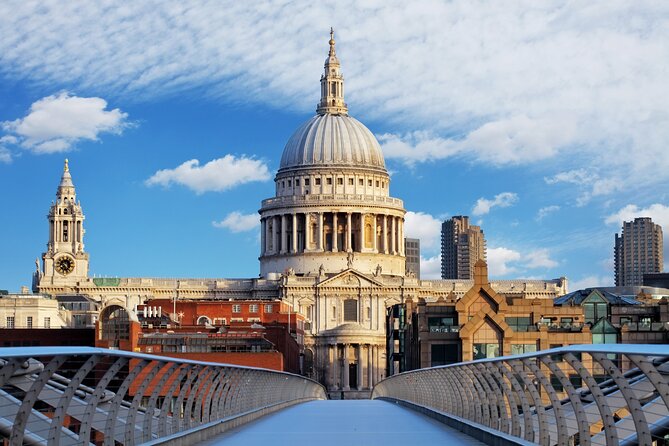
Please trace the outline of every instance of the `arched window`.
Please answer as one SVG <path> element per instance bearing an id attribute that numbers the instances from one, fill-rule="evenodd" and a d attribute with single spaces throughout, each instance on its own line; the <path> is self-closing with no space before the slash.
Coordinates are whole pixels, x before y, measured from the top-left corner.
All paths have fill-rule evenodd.
<path id="1" fill-rule="evenodd" d="M 130 336 L 130 319 L 128 313 L 123 307 L 116 305 L 111 305 L 103 310 L 100 316 L 102 326 L 101 335 L 101 339 L 109 341 L 109 347 L 114 347 L 119 348 L 119 340 L 128 340 Z"/>
<path id="2" fill-rule="evenodd" d="M 358 322 L 358 301 L 355 299 L 345 299 L 344 302 L 344 321 L 351 322 Z"/>
<path id="3" fill-rule="evenodd" d="M 196 324 L 200 326 L 212 325 L 211 319 L 209 317 L 205 316 L 202 316 L 198 317 Z"/>

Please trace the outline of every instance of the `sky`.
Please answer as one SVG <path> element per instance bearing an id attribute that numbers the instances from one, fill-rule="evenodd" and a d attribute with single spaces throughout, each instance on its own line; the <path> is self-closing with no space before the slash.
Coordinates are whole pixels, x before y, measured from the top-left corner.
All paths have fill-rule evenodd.
<path id="1" fill-rule="evenodd" d="M 5 253 L 0 261 L 0 289 L 16 290 L 30 283 L 35 260 L 45 250 L 48 234 L 46 215 L 55 193 L 66 157 L 86 218 L 85 250 L 90 253 L 90 275 L 113 277 L 258 277 L 260 200 L 273 196 L 273 181 L 285 143 L 296 128 L 315 114 L 330 27 L 334 27 L 350 114 L 367 125 L 381 143 L 391 177 L 390 194 L 405 201 L 406 235 L 421 238 L 422 278 L 439 278 L 440 223 L 453 215 L 468 215 L 485 230 L 491 278 L 569 278 L 570 289 L 613 284 L 613 240 L 623 221 L 646 215 L 669 230 L 669 3 L 664 1 L 419 1 L 288 1 L 260 2 L 216 1 L 70 2 L 0 1 L 0 182 L 7 192 L 0 222 Z"/>

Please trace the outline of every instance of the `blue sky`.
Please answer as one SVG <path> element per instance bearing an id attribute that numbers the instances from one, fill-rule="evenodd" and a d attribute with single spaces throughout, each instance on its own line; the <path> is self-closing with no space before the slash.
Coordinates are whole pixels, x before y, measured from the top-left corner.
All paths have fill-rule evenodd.
<path id="1" fill-rule="evenodd" d="M 47 241 L 46 215 L 67 157 L 86 217 L 86 250 L 91 254 L 91 274 L 109 276 L 214 277 L 254 277 L 259 273 L 257 211 L 261 200 L 273 195 L 273 179 L 284 144 L 299 124 L 314 115 L 330 25 L 335 27 L 350 114 L 365 123 L 381 142 L 392 179 L 391 194 L 405 201 L 407 234 L 422 238 L 423 277 L 437 277 L 440 220 L 461 213 L 482 224 L 487 240 L 491 276 L 499 278 L 569 278 L 573 287 L 612 284 L 612 238 L 623 220 L 649 215 L 669 232 L 669 75 L 669 5 L 665 2 L 564 2 L 391 2 L 387 1 L 271 2 L 250 5 L 245 2 L 138 2 L 133 3 L 10 1 L 0 3 L 0 177 L 7 193 L 0 223 L 5 251 L 0 270 L 0 289 L 15 290 L 30 283 L 31 272 Z"/>

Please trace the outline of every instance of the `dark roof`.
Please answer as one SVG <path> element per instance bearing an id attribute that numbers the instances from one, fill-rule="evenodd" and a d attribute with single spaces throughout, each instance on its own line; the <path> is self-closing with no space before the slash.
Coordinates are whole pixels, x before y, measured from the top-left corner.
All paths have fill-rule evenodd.
<path id="1" fill-rule="evenodd" d="M 66 302 L 96 302 L 86 296 L 82 295 L 56 295 L 56 300 L 61 303 Z"/>
<path id="2" fill-rule="evenodd" d="M 554 305 L 581 305 L 584 300 L 594 291 L 595 291 L 605 299 L 610 305 L 641 305 L 642 303 L 632 297 L 615 294 L 605 290 L 596 288 L 585 288 L 587 289 L 578 290 L 559 297 L 554 299 Z"/>

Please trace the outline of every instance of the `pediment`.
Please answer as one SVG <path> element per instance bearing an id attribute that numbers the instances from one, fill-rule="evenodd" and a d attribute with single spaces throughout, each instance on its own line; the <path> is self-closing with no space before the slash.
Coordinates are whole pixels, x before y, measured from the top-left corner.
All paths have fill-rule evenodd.
<path id="1" fill-rule="evenodd" d="M 380 287 L 384 286 L 384 284 L 372 277 L 365 275 L 354 269 L 348 269 L 316 284 L 319 287 L 342 287 L 359 288 Z"/>

